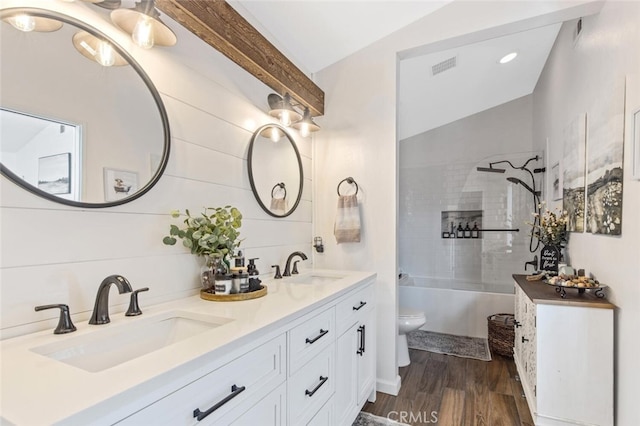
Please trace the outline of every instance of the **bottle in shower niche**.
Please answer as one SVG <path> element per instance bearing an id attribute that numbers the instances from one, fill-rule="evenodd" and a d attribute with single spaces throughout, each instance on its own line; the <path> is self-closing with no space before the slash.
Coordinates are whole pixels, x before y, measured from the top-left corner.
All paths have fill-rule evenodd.
<path id="1" fill-rule="evenodd" d="M 464 238 L 471 238 L 471 229 L 468 222 L 467 222 L 463 232 L 464 234 Z"/>
<path id="2" fill-rule="evenodd" d="M 456 238 L 456 232 L 453 220 L 451 223 L 451 230 L 449 234 L 449 238 Z"/>
<path id="3" fill-rule="evenodd" d="M 479 238 L 479 231 L 480 231 L 478 227 L 477 222 L 474 222 L 474 226 L 471 230 L 471 238 Z"/>
<path id="4" fill-rule="evenodd" d="M 456 238 L 464 238 L 464 230 L 460 221 L 456 231 Z"/>

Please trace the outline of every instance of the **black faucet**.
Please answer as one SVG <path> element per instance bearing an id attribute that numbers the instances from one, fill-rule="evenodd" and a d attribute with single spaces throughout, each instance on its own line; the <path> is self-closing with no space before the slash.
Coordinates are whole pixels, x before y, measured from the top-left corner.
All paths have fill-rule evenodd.
<path id="1" fill-rule="evenodd" d="M 538 259 L 537 255 L 535 255 L 533 261 L 531 261 L 525 262 L 525 271 L 526 271 L 528 266 L 531 265 L 534 267 L 534 271 L 537 270 L 538 266 Z"/>
<path id="2" fill-rule="evenodd" d="M 105 278 L 100 285 L 97 294 L 93 312 L 89 324 L 106 324 L 110 322 L 108 310 L 109 296 L 109 291 L 111 284 L 115 284 L 120 294 L 132 292 L 132 288 L 127 279 L 119 275 L 112 275 Z"/>
<path id="3" fill-rule="evenodd" d="M 287 259 L 283 276 L 291 276 L 291 263 L 292 259 L 296 256 L 298 256 L 303 260 L 307 260 L 308 258 L 303 252 L 297 251 L 289 255 Z M 297 274 L 297 270 L 296 268 L 296 272 Z"/>

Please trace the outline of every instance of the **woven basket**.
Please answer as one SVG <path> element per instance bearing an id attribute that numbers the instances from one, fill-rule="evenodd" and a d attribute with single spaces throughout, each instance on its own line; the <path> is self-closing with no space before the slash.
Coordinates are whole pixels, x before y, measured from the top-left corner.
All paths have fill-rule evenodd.
<path id="1" fill-rule="evenodd" d="M 488 343 L 492 354 L 496 354 L 508 357 L 513 357 L 513 352 L 515 333 L 514 325 L 515 319 L 513 314 L 498 313 L 500 314 L 494 314 L 487 317 L 488 325 Z"/>

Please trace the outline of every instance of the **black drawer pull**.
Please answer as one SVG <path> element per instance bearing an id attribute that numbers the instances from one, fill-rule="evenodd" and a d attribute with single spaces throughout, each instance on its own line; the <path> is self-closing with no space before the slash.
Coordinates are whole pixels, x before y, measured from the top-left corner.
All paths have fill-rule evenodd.
<path id="1" fill-rule="evenodd" d="M 314 343 L 329 332 L 329 330 L 326 330 L 320 329 L 320 334 L 314 338 L 312 339 L 306 338 L 305 342 L 308 344 L 312 344 Z"/>
<path id="2" fill-rule="evenodd" d="M 514 321 L 514 324 L 516 328 L 518 328 L 522 326 L 522 324 L 520 322 L 516 321 Z"/>
<path id="3" fill-rule="evenodd" d="M 238 387 L 234 384 L 231 388 L 231 393 L 222 400 L 217 403 L 206 411 L 202 413 L 197 407 L 193 412 L 193 417 L 197 418 L 198 422 L 202 420 L 215 411 L 237 396 L 247 388 L 244 386 Z"/>
<path id="4" fill-rule="evenodd" d="M 305 390 L 305 395 L 307 395 L 310 397 L 312 397 L 328 379 L 328 375 L 327 377 L 324 377 L 320 376 L 319 379 L 320 379 L 320 383 L 311 391 L 307 390 Z"/>
<path id="5" fill-rule="evenodd" d="M 362 301 L 361 300 L 359 306 L 355 307 L 352 307 L 353 310 L 357 311 L 359 310 L 367 304 L 366 302 Z"/>
<path id="6" fill-rule="evenodd" d="M 528 342 L 529 340 L 530 339 L 526 339 L 523 335 L 522 338 L 522 343 Z"/>

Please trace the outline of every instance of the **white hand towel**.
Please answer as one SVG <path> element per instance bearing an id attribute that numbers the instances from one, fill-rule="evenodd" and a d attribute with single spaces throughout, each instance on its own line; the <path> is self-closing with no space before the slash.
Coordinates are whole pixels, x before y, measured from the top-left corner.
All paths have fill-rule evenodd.
<path id="1" fill-rule="evenodd" d="M 280 215 L 284 215 L 287 211 L 287 205 L 286 198 L 272 198 L 271 201 L 270 210 L 275 214 Z"/>
<path id="2" fill-rule="evenodd" d="M 361 229 L 359 208 L 356 194 L 350 195 L 339 195 L 338 204 L 335 224 L 334 229 L 334 233 L 337 243 L 360 242 Z"/>

